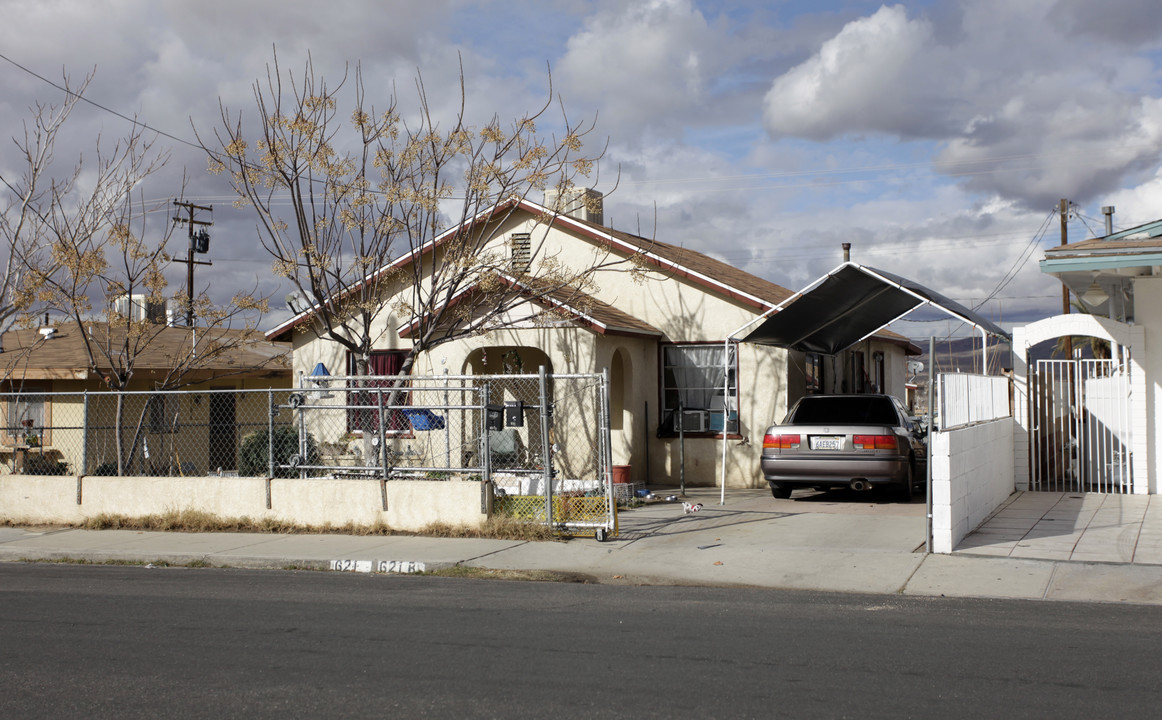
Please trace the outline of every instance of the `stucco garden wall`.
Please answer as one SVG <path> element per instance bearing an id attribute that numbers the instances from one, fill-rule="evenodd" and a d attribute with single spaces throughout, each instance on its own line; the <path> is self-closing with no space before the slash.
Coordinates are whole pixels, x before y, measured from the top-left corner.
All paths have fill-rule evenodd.
<path id="1" fill-rule="evenodd" d="M 386 484 L 387 511 L 383 509 L 384 487 L 378 479 L 279 479 L 224 477 L 95 477 L 0 475 L 0 518 L 23 523 L 73 524 L 104 514 L 141 516 L 193 509 L 223 518 L 272 519 L 294 524 L 316 526 L 370 525 L 382 523 L 396 530 L 417 531 L 435 522 L 479 527 L 486 519 L 491 508 L 481 502 L 489 497 L 479 482 L 453 481 L 393 480 Z M 269 482 L 269 509 L 266 503 Z"/>

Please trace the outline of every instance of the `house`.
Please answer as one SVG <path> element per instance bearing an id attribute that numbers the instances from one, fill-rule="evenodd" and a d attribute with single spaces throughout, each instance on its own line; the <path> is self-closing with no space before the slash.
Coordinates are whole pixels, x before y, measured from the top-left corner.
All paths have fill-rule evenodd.
<path id="1" fill-rule="evenodd" d="M 1162 352 L 1157 348 L 1162 334 L 1162 220 L 1158 221 L 1049 249 L 1041 263 L 1041 270 L 1060 279 L 1080 301 L 1086 311 L 1053 317 L 1015 329 L 1013 345 L 1014 375 L 1019 405 L 1013 414 L 1022 427 L 1014 457 L 1018 489 L 1059 489 L 1108 492 L 1162 493 L 1162 429 L 1155 420 L 1162 397 Z M 1029 348 L 1058 337 L 1097 338 L 1109 359 L 1030 362 Z"/>
<path id="2" fill-rule="evenodd" d="M 74 324 L 9 331 L 0 338 L 0 409 L 5 421 L 0 433 L 0 461 L 9 469 L 20 470 L 28 459 L 51 466 L 44 474 L 67 470 L 77 474 L 96 474 L 99 468 L 115 461 L 113 433 L 120 422 L 123 438 L 134 438 L 133 447 L 140 447 L 137 469 L 145 475 L 172 471 L 170 459 L 163 468 L 157 449 L 172 445 L 179 434 L 185 467 L 234 469 L 240 416 L 270 414 L 264 407 L 248 413 L 247 404 L 262 403 L 262 397 L 239 394 L 238 390 L 291 387 L 290 344 L 267 341 L 259 332 L 241 330 L 174 327 L 159 324 L 148 328 L 149 338 L 134 359 L 134 369 L 119 407 L 104 378 L 117 370 L 103 362 L 93 369 L 85 346 L 86 340 L 112 348 L 119 347 L 127 329 L 102 322 L 85 323 L 85 338 Z M 169 379 L 177 367 L 183 370 L 179 393 L 156 393 L 157 387 L 176 387 Z M 147 458 L 151 442 L 155 453 Z"/>
<path id="3" fill-rule="evenodd" d="M 506 316 L 503 325 L 479 337 L 442 344 L 414 362 L 412 375 L 534 372 L 542 365 L 551 373 L 609 372 L 613 464 L 629 466 L 633 482 L 716 485 L 724 464 L 729 484 L 741 487 L 765 487 L 756 459 L 765 428 L 804 393 L 882 391 L 905 397 L 906 356 L 918 354 L 920 349 L 898 334 L 883 330 L 834 357 L 740 343 L 731 334 L 791 298 L 791 291 L 697 252 L 601 225 L 600 193 L 585 189 L 585 202 L 572 202 L 575 212 L 555 215 L 547 206 L 520 199 L 494 235 L 497 252 L 509 252 L 514 267 L 521 262 L 531 236 L 544 237 L 541 253 L 571 267 L 594 267 L 595 259 L 633 259 L 630 264 L 596 271 L 594 287 L 559 295 L 539 292 L 535 281 L 508 279 L 522 299 Z M 330 369 L 353 367 L 342 347 L 321 337 L 309 311 L 303 311 L 266 334 L 271 341 L 293 341 L 294 372 L 309 375 L 319 363 Z M 392 314 L 410 287 L 401 286 L 383 298 L 375 324 L 382 339 L 371 361 L 373 374 L 393 374 L 409 344 L 414 319 Z M 418 252 L 437 252 L 452 229 Z M 645 269 L 648 280 L 641 282 L 626 267 Z M 407 256 L 386 267 L 405 267 L 414 257 Z"/>

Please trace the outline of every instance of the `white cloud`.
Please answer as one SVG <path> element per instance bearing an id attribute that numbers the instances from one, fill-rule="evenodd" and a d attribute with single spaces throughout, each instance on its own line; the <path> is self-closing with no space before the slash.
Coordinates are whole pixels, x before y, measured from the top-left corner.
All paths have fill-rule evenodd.
<path id="1" fill-rule="evenodd" d="M 1059 7 L 1045 0 L 1022 3 L 987 0 L 962 4 L 936 22 L 922 16 L 910 17 L 904 6 L 883 7 L 870 16 L 849 23 L 808 60 L 773 81 L 764 106 L 764 120 L 771 137 L 797 137 L 820 141 L 874 134 L 906 140 L 936 140 L 946 144 L 937 158 L 941 171 L 962 179 L 969 191 L 1018 199 L 1032 207 L 1042 207 L 1062 196 L 1084 202 L 1116 189 L 1129 175 L 1154 165 L 1162 145 L 1157 119 L 1157 80 L 1146 57 L 1127 56 L 1125 46 L 1079 22 L 1050 22 Z M 1069 2 L 1070 18 L 1088 17 L 1076 3 Z M 1144 23 L 1157 36 L 1157 10 Z"/>
<path id="2" fill-rule="evenodd" d="M 603 128 L 617 130 L 621 139 L 632 133 L 648 128 L 655 132 L 682 128 L 703 104 L 711 91 L 710 84 L 725 68 L 723 53 L 718 51 L 728 38 L 723 27 L 711 24 L 689 0 L 647 0 L 643 2 L 614 3 L 586 19 L 584 28 L 569 38 L 564 54 L 556 64 L 556 71 L 569 100 L 583 103 L 600 110 Z"/>
<path id="3" fill-rule="evenodd" d="M 764 116 L 767 129 L 775 136 L 788 135 L 823 140 L 847 133 L 873 131 L 920 136 L 931 134 L 929 115 L 916 112 L 918 89 L 909 82 L 913 65 L 919 61 L 932 40 L 932 30 L 927 22 L 908 19 L 903 6 L 883 7 L 872 16 L 849 23 L 833 38 L 825 42 L 812 58 L 777 79 L 766 98 Z"/>

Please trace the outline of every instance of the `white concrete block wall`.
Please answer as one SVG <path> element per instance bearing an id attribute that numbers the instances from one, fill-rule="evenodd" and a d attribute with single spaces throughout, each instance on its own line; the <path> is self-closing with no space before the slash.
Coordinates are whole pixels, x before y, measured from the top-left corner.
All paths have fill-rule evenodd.
<path id="1" fill-rule="evenodd" d="M 950 553 L 960 541 L 979 525 L 1014 491 L 1013 456 L 1013 437 L 1014 425 L 1011 417 L 969 426 L 945 432 L 934 433 L 931 440 L 929 461 L 932 467 L 933 552 Z"/>

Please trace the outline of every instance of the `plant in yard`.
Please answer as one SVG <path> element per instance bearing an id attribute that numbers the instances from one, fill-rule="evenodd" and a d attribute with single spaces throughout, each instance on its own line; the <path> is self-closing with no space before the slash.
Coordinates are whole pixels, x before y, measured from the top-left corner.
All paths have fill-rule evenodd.
<path id="1" fill-rule="evenodd" d="M 273 449 L 274 477 L 297 477 L 298 471 L 291 467 L 278 467 L 292 465 L 292 461 L 297 456 L 301 464 L 311 465 L 317 463 L 319 456 L 318 445 L 315 439 L 309 432 L 306 436 L 305 453 L 300 450 L 299 433 L 296 427 L 279 426 L 274 428 L 273 436 L 264 428 L 252 432 L 244 437 L 239 449 L 238 458 L 238 469 L 241 476 L 267 476 L 270 466 L 269 459 Z"/>

